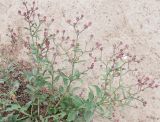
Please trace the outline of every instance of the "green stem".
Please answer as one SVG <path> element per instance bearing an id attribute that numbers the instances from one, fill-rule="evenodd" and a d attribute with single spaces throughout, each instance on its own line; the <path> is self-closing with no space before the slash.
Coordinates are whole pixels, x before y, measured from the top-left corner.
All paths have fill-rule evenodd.
<path id="1" fill-rule="evenodd" d="M 74 43 L 74 47 L 75 45 L 73 52 L 74 54 L 72 55 L 74 55 L 72 60 L 72 64 L 70 65 L 72 65 L 71 74 L 71 78 L 73 76 L 74 72 L 75 64 L 76 54 L 77 42 L 79 38 L 79 32 L 77 32 L 76 27 L 77 26 L 73 26 L 74 30 L 76 34 L 76 39 Z M 69 91 L 71 84 L 74 80 L 72 79 L 70 79 L 69 85 L 67 87 L 65 93 L 61 96 L 59 101 L 57 102 L 56 107 L 58 107 L 58 106 L 63 99 Z"/>
<path id="2" fill-rule="evenodd" d="M 38 99 L 38 118 L 40 114 L 40 108 L 39 97 Z"/>

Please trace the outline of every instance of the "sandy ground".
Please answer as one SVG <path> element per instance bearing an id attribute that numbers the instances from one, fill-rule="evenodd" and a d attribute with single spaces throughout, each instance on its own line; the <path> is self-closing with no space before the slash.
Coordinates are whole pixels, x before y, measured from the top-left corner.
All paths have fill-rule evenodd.
<path id="1" fill-rule="evenodd" d="M 132 52 L 141 57 L 144 57 L 144 61 L 138 66 L 140 70 L 147 74 L 152 75 L 160 80 L 160 39 L 160 0 L 37 0 L 41 13 L 50 16 L 54 16 L 56 23 L 55 28 L 66 28 L 62 15 L 65 13 L 66 17 L 71 18 L 84 13 L 86 21 L 92 21 L 93 25 L 85 34 L 93 33 L 95 36 L 95 40 L 101 41 L 106 47 L 110 47 L 113 43 L 121 41 L 130 45 Z M 126 108 L 121 114 L 120 122 L 160 122 L 160 89 L 156 90 L 146 91 L 143 95 L 146 100 L 147 98 L 148 104 L 146 107 L 142 107 L 140 104 L 138 109 L 132 108 Z M 20 0 L 0 0 L 0 38 L 1 42 L 6 42 L 7 38 L 5 35 L 8 25 L 11 25 L 15 27 L 21 26 L 25 23 L 22 22 L 20 17 L 17 17 L 17 11 L 20 7 Z M 94 122 L 109 122 L 106 120 L 95 116 Z"/>

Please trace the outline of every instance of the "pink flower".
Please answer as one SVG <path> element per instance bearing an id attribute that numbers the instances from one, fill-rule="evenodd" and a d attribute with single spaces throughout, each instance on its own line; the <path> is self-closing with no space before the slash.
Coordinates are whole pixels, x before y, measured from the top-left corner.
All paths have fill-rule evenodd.
<path id="1" fill-rule="evenodd" d="M 52 17 L 51 22 L 54 22 L 54 18 L 53 19 Z"/>
<path id="2" fill-rule="evenodd" d="M 92 57 L 92 53 L 89 53 L 89 56 Z"/>
<path id="3" fill-rule="evenodd" d="M 81 17 L 81 19 L 85 16 L 82 14 Z"/>
<path id="4" fill-rule="evenodd" d="M 102 44 L 101 44 L 98 42 L 96 42 L 96 48 L 98 48 L 99 49 Z"/>
<path id="5" fill-rule="evenodd" d="M 92 22 L 90 22 L 89 21 L 88 26 L 91 26 L 92 24 Z"/>
<path id="6" fill-rule="evenodd" d="M 70 25 L 71 21 L 72 20 L 67 20 L 67 24 L 68 22 Z"/>
<path id="7" fill-rule="evenodd" d="M 44 35 L 45 37 L 49 35 L 48 34 L 47 32 L 44 32 Z"/>
<path id="8" fill-rule="evenodd" d="M 47 38 L 45 41 L 46 48 L 49 49 L 50 43 Z"/>
<path id="9" fill-rule="evenodd" d="M 66 39 L 67 40 L 71 37 L 67 36 Z"/>
<path id="10" fill-rule="evenodd" d="M 90 38 L 93 38 L 95 36 L 92 34 L 91 33 Z"/>
<path id="11" fill-rule="evenodd" d="M 40 17 L 40 14 L 38 12 L 37 16 Z"/>
<path id="12" fill-rule="evenodd" d="M 47 17 L 45 16 L 44 15 L 43 20 L 46 21 Z"/>
<path id="13" fill-rule="evenodd" d="M 21 11 L 19 9 L 18 14 L 21 15 Z"/>
<path id="14" fill-rule="evenodd" d="M 66 31 L 64 30 L 62 31 L 63 35 Z"/>
<path id="15" fill-rule="evenodd" d="M 100 50 L 103 51 L 103 47 L 101 47 Z"/>
<path id="16" fill-rule="evenodd" d="M 84 29 L 87 29 L 88 27 L 89 26 L 85 24 L 84 27 Z"/>
<path id="17" fill-rule="evenodd" d="M 94 67 L 94 63 L 92 63 L 90 67 L 90 69 L 93 69 Z"/>
<path id="18" fill-rule="evenodd" d="M 80 20 L 79 17 L 76 17 L 76 21 L 79 21 Z"/>
<path id="19" fill-rule="evenodd" d="M 57 30 L 56 33 L 59 33 L 59 30 Z"/>
<path id="20" fill-rule="evenodd" d="M 23 2 L 23 5 L 26 5 L 27 3 L 28 2 Z"/>

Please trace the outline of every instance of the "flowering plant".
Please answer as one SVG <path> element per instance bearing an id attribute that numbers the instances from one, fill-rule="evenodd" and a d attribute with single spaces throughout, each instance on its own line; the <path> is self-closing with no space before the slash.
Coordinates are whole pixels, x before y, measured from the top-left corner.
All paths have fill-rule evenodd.
<path id="1" fill-rule="evenodd" d="M 19 122 L 23 121 L 44 122 L 91 122 L 96 112 L 97 113 L 111 120 L 114 118 L 114 112 L 117 107 L 129 106 L 133 100 L 137 100 L 143 103 L 144 107 L 147 103 L 137 95 L 148 88 L 157 88 L 159 85 L 152 79 L 146 76 L 138 76 L 137 81 L 132 84 L 125 82 L 124 78 L 128 73 L 138 71 L 132 66 L 136 63 L 140 63 L 141 59 L 137 59 L 136 55 L 131 55 L 128 50 L 128 45 L 125 45 L 121 42 L 117 44 L 113 45 L 113 50 L 112 55 L 106 58 L 105 55 L 105 47 L 97 41 L 93 47 L 89 47 L 89 42 L 95 37 L 90 34 L 89 41 L 85 41 L 85 45 L 81 43 L 80 38 L 81 34 L 85 32 L 93 23 L 88 22 L 82 26 L 82 20 L 84 19 L 84 15 L 75 18 L 75 20 L 65 19 L 66 23 L 71 27 L 74 34 L 69 36 L 70 32 L 66 30 L 51 32 L 50 28 L 55 19 L 50 19 L 37 13 L 38 9 L 34 1 L 31 7 L 29 6 L 27 2 L 23 2 L 24 10 L 19 10 L 18 14 L 22 16 L 27 25 L 24 31 L 27 35 L 25 38 L 20 36 L 13 29 L 9 28 L 9 33 L 8 35 L 11 39 L 12 45 L 19 43 L 19 40 L 22 40 L 27 53 L 30 58 L 30 62 L 12 60 L 1 67 L 0 82 L 1 87 L 0 90 L 0 121 Z M 80 85 L 87 81 L 90 73 L 95 70 L 95 66 L 99 71 L 103 71 L 96 83 L 88 86 L 86 92 L 84 88 L 80 87 Z M 100 54 L 97 56 L 94 54 Z"/>

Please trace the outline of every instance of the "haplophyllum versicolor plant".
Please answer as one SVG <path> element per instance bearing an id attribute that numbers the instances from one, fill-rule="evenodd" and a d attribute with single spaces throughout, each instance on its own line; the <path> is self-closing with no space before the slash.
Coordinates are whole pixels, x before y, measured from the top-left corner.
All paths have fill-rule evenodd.
<path id="1" fill-rule="evenodd" d="M 19 36 L 13 29 L 9 29 L 12 43 L 16 43 L 20 39 L 24 41 L 24 45 L 28 50 L 28 54 L 31 58 L 32 64 L 30 68 L 21 68 L 19 76 L 21 79 L 17 77 L 11 77 L 11 74 L 17 72 L 17 66 L 21 66 L 21 63 L 16 63 L 16 65 L 9 65 L 8 68 L 1 70 L 1 80 L 0 84 L 7 87 L 7 93 L 1 94 L 2 90 L 0 90 L 1 97 L 0 104 L 0 121 L 6 121 L 19 122 L 23 121 L 44 122 L 88 122 L 92 121 L 95 113 L 97 113 L 111 120 L 112 120 L 114 113 L 116 107 L 121 107 L 130 105 L 132 100 L 137 100 L 143 103 L 144 107 L 147 103 L 137 95 L 148 88 L 157 88 L 159 85 L 152 79 L 146 76 L 139 77 L 134 84 L 128 84 L 122 79 L 127 73 L 137 71 L 131 68 L 134 63 L 138 63 L 142 60 L 138 60 L 135 56 L 130 54 L 128 50 L 128 45 L 125 45 L 121 42 L 117 44 L 113 45 L 113 52 L 111 56 L 106 58 L 104 55 L 105 53 L 103 45 L 98 42 L 96 42 L 95 46 L 91 48 L 88 46 L 89 42 L 94 38 L 92 34 L 89 38 L 89 41 L 86 41 L 84 46 L 80 41 L 82 33 L 86 31 L 93 23 L 88 22 L 82 26 L 83 14 L 73 20 L 65 20 L 67 24 L 71 27 L 74 32 L 74 36 L 69 33 L 69 37 L 67 30 L 57 30 L 54 32 L 50 31 L 51 24 L 54 22 L 54 19 L 49 20 L 46 16 L 42 16 L 36 13 L 38 9 L 34 1 L 31 7 L 29 6 L 27 2 L 23 2 L 24 10 L 19 10 L 18 14 L 22 16 L 26 22 L 25 33 L 29 33 L 26 38 Z M 100 64 L 100 70 L 103 71 L 100 81 L 97 81 L 97 84 L 89 86 L 86 94 L 77 82 L 87 82 L 85 78 L 88 77 L 88 73 L 92 71 L 97 64 Z M 22 101 L 18 98 L 24 95 L 28 98 Z M 99 56 L 95 56 L 96 52 L 101 54 Z M 90 65 L 85 67 L 85 63 Z"/>

